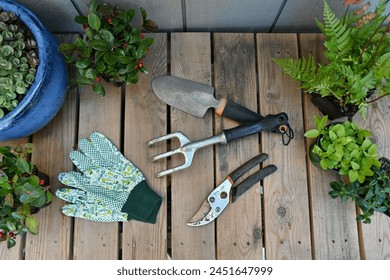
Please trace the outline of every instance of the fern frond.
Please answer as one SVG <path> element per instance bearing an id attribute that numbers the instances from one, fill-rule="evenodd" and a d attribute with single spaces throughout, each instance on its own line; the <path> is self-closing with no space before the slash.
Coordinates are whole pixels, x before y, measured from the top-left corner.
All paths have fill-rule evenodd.
<path id="1" fill-rule="evenodd" d="M 379 58 L 376 64 L 374 75 L 379 79 L 386 78 L 390 80 L 390 52 L 385 54 L 380 57 Z"/>
<path id="2" fill-rule="evenodd" d="M 286 74 L 290 76 L 294 79 L 300 81 L 306 81 L 315 78 L 316 74 L 316 65 L 313 57 L 311 56 L 306 60 L 305 58 L 299 59 L 273 59 L 273 60 L 277 65 L 281 67 Z"/>
<path id="3" fill-rule="evenodd" d="M 328 59 L 333 60 L 337 59 L 343 56 L 351 50 L 353 43 L 350 35 L 351 31 L 346 24 L 346 23 L 339 19 L 336 15 L 331 9 L 328 3 L 324 0 L 324 15 L 323 13 L 324 21 L 323 32 L 327 38 L 324 44 L 327 49 L 326 55 Z"/>

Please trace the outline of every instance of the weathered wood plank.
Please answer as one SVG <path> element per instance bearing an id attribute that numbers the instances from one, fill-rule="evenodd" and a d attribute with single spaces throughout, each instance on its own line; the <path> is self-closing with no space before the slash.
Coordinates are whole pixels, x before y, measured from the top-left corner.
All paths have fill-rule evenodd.
<path id="1" fill-rule="evenodd" d="M 122 247 L 122 259 L 165 259 L 167 255 L 167 182 L 165 178 L 159 179 L 155 177 L 156 170 L 161 170 L 166 169 L 166 160 L 162 160 L 155 163 L 151 163 L 148 156 L 148 152 L 145 143 L 148 140 L 163 134 L 167 133 L 167 106 L 158 99 L 153 92 L 150 85 L 153 78 L 166 74 L 167 70 L 167 34 L 157 34 L 153 36 L 155 40 L 144 62 L 149 71 L 149 75 L 142 75 L 139 82 L 135 85 L 126 87 L 125 104 L 125 115 L 124 148 L 125 156 L 130 160 L 139 168 L 146 178 L 151 188 L 159 194 L 163 199 L 163 203 L 159 211 L 156 224 L 155 225 L 132 221 L 123 224 Z M 161 153 L 167 147 L 164 145 L 158 145 L 160 150 L 152 150 L 157 153 Z"/>
<path id="2" fill-rule="evenodd" d="M 260 112 L 263 115 L 285 112 L 289 115 L 289 122 L 295 133 L 295 137 L 288 146 L 284 146 L 280 135 L 269 133 L 263 133 L 261 138 L 262 150 L 270 155 L 269 162 L 274 164 L 279 168 L 276 174 L 265 178 L 264 185 L 265 241 L 266 259 L 311 259 L 310 217 L 309 212 L 305 152 L 303 134 L 303 119 L 301 103 L 301 95 L 297 84 L 283 74 L 281 70 L 271 59 L 278 57 L 298 57 L 297 40 L 295 34 L 257 34 L 257 49 L 259 84 Z"/>
<path id="3" fill-rule="evenodd" d="M 198 210 L 204 200 L 213 188 L 214 180 L 213 147 L 209 146 L 196 152 L 192 165 L 187 169 L 175 173 L 171 175 L 172 207 L 172 259 L 215 259 L 214 225 L 210 224 L 202 227 L 190 227 L 185 224 Z M 211 84 L 211 56 L 210 33 L 173 33 L 171 37 L 171 74 L 207 84 Z M 192 140 L 197 140 L 212 136 L 213 132 L 212 127 L 212 117 L 209 111 L 204 118 L 200 119 L 171 108 L 171 131 L 181 131 Z M 183 158 L 173 157 L 171 163 L 172 167 L 183 163 Z"/>
<path id="4" fill-rule="evenodd" d="M 17 236 L 16 239 L 16 244 L 13 248 L 9 249 L 8 250 L 6 242 L 1 242 L 0 245 L 0 260 L 16 260 L 23 259 L 24 257 L 24 253 L 25 235 L 21 236 Z M 5 141 L 0 141 L 0 146 L 12 146 L 23 145 L 30 142 L 29 137 L 20 138 L 20 139 Z"/>
<path id="5" fill-rule="evenodd" d="M 44 128 L 37 133 L 33 135 L 34 150 L 32 156 L 32 161 L 38 166 L 39 170 L 49 175 L 51 187 L 51 191 L 53 195 L 57 189 L 62 184 L 58 181 L 57 177 L 60 172 L 68 171 L 73 168 L 72 163 L 69 158 L 69 154 L 75 144 L 77 119 L 77 90 L 68 91 L 63 107 L 52 121 Z M 64 204 L 63 201 L 54 197 L 50 206 L 43 209 L 37 214 L 40 227 L 38 236 L 27 235 L 26 242 L 25 259 L 69 259 L 70 255 L 71 233 L 71 219 L 61 213 L 61 208 Z M 58 37 L 60 42 L 72 43 L 79 35 L 64 35 Z M 74 68 L 68 67 L 68 75 L 70 79 L 75 75 Z"/>
<path id="6" fill-rule="evenodd" d="M 102 97 L 95 94 L 87 87 L 81 87 L 80 92 L 79 138 L 88 137 L 94 130 L 103 133 L 109 139 L 119 148 L 120 146 L 121 122 L 121 89 L 110 85 L 106 84 L 107 95 Z M 119 234 L 118 227 L 118 223 L 99 223 L 77 218 L 74 225 L 74 251 L 73 259 L 117 259 L 119 254 L 119 242 L 118 238 Z"/>
<path id="7" fill-rule="evenodd" d="M 357 226 L 355 218 L 355 208 L 353 203 L 343 203 L 330 197 L 328 193 L 331 190 L 329 184 L 333 181 L 340 180 L 340 176 L 322 170 L 314 166 L 308 158 L 308 176 L 310 188 L 310 198 L 312 210 L 312 231 L 314 243 L 314 255 L 315 259 L 360 259 L 357 230 Z M 303 34 L 299 36 L 299 41 L 301 49 L 300 57 L 307 57 L 312 54 L 317 61 L 324 61 L 322 44 L 323 38 L 320 34 Z M 304 94 L 304 105 L 305 125 L 306 131 L 314 127 L 313 115 L 322 117 L 324 115 L 311 103 L 309 94 Z M 308 138 L 306 142 L 306 154 L 311 142 Z"/>
<path id="8" fill-rule="evenodd" d="M 216 94 L 218 98 L 227 98 L 252 110 L 257 111 L 256 73 L 255 46 L 254 34 L 218 33 L 214 35 L 214 67 Z M 261 205 L 260 184 L 257 183 L 234 203 L 226 208 L 222 214 L 216 221 L 217 227 L 217 259 L 262 259 L 262 238 Z M 248 160 L 259 154 L 259 135 L 255 135 L 224 145 L 216 146 L 216 185 L 222 182 L 228 174 Z M 224 129 L 235 127 L 240 124 L 235 121 L 215 116 L 215 134 L 219 133 Z M 256 167 L 242 177 L 243 178 L 259 169 Z"/>
<path id="9" fill-rule="evenodd" d="M 369 260 L 390 259 L 390 235 L 389 231 L 390 225 L 390 218 L 383 214 L 379 213 L 375 213 L 370 224 L 366 224 L 362 223 L 360 228 L 362 252 L 362 257 Z M 390 115 L 389 109 L 390 105 L 389 99 L 385 98 L 384 97 L 370 106 L 367 114 L 366 121 L 363 121 L 360 115 L 358 114 L 354 117 L 354 121 L 358 123 L 363 128 L 370 130 L 373 134 L 372 140 L 377 144 L 377 151 L 380 155 L 390 159 L 390 135 L 389 131 Z"/>

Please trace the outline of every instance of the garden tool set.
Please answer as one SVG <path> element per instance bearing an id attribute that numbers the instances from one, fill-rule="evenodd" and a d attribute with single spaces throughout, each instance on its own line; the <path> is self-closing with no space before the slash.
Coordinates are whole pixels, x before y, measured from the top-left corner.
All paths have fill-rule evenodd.
<path id="1" fill-rule="evenodd" d="M 56 191 L 56 195 L 69 203 L 62 208 L 62 212 L 66 215 L 101 222 L 123 222 L 131 220 L 154 223 L 162 201 L 161 197 L 149 187 L 141 171 L 122 155 L 120 151 L 102 134 L 94 132 L 90 136 L 79 141 L 79 151 L 71 151 L 70 158 L 80 172 L 71 171 L 59 174 L 59 181 L 72 188 L 63 188 Z M 159 98 L 168 104 L 185 112 L 197 117 L 203 117 L 209 108 L 214 108 L 218 115 L 232 119 L 242 124 L 233 128 L 224 130 L 217 135 L 196 141 L 192 141 L 181 132 L 177 131 L 148 141 L 148 147 L 161 141 L 177 138 L 181 144 L 178 148 L 154 156 L 150 159 L 154 161 L 177 154 L 183 154 L 185 160 L 184 164 L 157 173 L 158 178 L 189 167 L 193 160 L 196 151 L 201 148 L 216 144 L 226 144 L 237 139 L 266 131 L 282 135 L 283 144 L 287 145 L 294 136 L 293 130 L 289 126 L 287 114 L 283 112 L 262 116 L 238 104 L 226 99 L 214 99 L 214 88 L 203 84 L 171 76 L 163 76 L 155 79 L 152 83 L 153 90 Z M 233 203 L 237 198 L 256 183 L 277 170 L 276 165 L 269 165 L 256 172 L 237 185 L 233 183 L 245 173 L 268 158 L 268 155 L 263 153 L 253 158 L 231 173 L 208 197 L 199 210 L 187 224 L 191 226 L 200 226 L 208 224 L 219 216 L 229 203 Z"/>
<path id="2" fill-rule="evenodd" d="M 159 142 L 175 138 L 179 139 L 180 145 L 177 149 L 150 157 L 154 161 L 177 154 L 184 154 L 184 164 L 157 173 L 156 176 L 161 177 L 189 167 L 192 163 L 195 152 L 199 149 L 210 145 L 219 144 L 226 144 L 234 140 L 254 134 L 260 133 L 264 131 L 268 131 L 282 135 L 283 142 L 286 146 L 294 136 L 293 131 L 289 125 L 288 121 L 288 117 L 286 113 L 271 114 L 266 116 L 262 116 L 240 105 L 225 99 L 216 100 L 213 96 L 214 88 L 204 84 L 172 76 L 162 76 L 153 80 L 152 85 L 153 90 L 160 99 L 169 105 L 197 117 L 203 117 L 209 108 L 214 108 L 217 114 L 237 121 L 243 124 L 230 129 L 224 130 L 219 134 L 202 140 L 192 141 L 181 132 L 177 131 L 148 141 L 146 145 L 150 146 Z"/>

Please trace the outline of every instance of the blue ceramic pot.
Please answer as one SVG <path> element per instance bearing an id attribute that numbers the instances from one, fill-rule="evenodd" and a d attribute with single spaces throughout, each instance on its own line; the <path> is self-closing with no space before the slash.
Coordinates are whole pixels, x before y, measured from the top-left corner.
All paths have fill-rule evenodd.
<path id="1" fill-rule="evenodd" d="M 61 54 L 57 51 L 58 43 L 51 33 L 46 29 L 34 14 L 23 6 L 13 1 L 5 0 L 0 0 L 0 6 L 6 11 L 13 11 L 31 31 L 34 36 L 38 46 L 38 54 L 39 62 L 34 83 L 31 86 L 27 94 L 15 108 L 0 120 L 0 141 L 16 139 L 30 135 L 38 131 L 50 122 L 62 106 L 65 97 L 67 86 L 67 68 Z"/>

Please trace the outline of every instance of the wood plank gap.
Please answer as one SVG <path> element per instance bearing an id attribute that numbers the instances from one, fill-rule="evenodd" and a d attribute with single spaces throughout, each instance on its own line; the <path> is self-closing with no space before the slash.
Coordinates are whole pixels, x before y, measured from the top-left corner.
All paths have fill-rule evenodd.
<path id="1" fill-rule="evenodd" d="M 167 257 L 172 259 L 172 183 L 171 185 L 172 180 L 171 175 L 166 176 L 167 196 L 166 223 L 167 249 Z M 166 55 L 167 57 L 166 61 L 167 65 L 167 74 L 171 74 L 171 42 L 172 38 L 171 37 L 171 33 L 167 33 L 167 51 Z M 171 133 L 171 109 L 169 105 L 166 105 L 166 129 L 165 134 Z M 171 160 L 167 158 L 166 165 L 166 169 L 171 169 Z M 167 149 L 171 149 L 170 140 L 167 143 Z"/>
<path id="2" fill-rule="evenodd" d="M 215 50 L 215 46 L 214 33 L 210 33 L 210 44 L 211 48 L 210 55 L 210 59 L 211 63 L 210 68 L 210 73 L 211 77 L 210 78 L 211 84 L 214 88 L 215 89 L 216 88 L 215 73 L 214 54 Z M 218 185 L 217 179 L 217 160 L 216 156 L 217 152 L 217 147 L 215 144 L 213 147 L 213 164 L 214 168 L 213 173 L 213 179 L 212 183 L 215 189 Z M 211 125 L 213 133 L 213 135 L 215 135 L 220 132 L 218 130 L 217 132 L 216 121 L 216 116 L 214 112 L 211 115 L 211 121 L 212 119 Z M 219 259 L 217 246 L 218 245 L 214 246 L 215 250 L 214 254 L 216 259 Z M 214 234 L 214 244 L 218 244 L 218 234 Z M 217 225 L 218 221 L 214 221 L 214 232 L 217 233 Z M 216 90 L 214 90 L 214 97 L 216 97 Z"/>
<path id="3" fill-rule="evenodd" d="M 259 60 L 258 47 L 257 34 L 255 33 L 254 32 L 253 36 L 255 52 L 254 56 L 255 62 L 255 74 L 256 96 L 256 102 L 257 106 L 256 111 L 260 114 L 260 90 L 259 67 Z M 264 198 L 264 194 L 263 181 L 260 186 L 260 193 L 261 209 L 260 207 L 261 213 L 261 231 L 262 253 L 262 259 L 264 260 L 266 259 L 265 244 L 265 231 L 266 233 L 265 225 L 266 227 L 265 218 L 265 214 L 264 207 L 265 203 Z M 258 148 L 259 152 L 263 152 L 262 137 L 258 137 Z"/>

